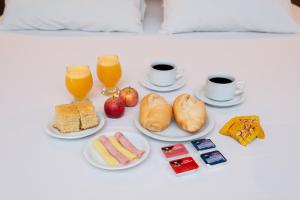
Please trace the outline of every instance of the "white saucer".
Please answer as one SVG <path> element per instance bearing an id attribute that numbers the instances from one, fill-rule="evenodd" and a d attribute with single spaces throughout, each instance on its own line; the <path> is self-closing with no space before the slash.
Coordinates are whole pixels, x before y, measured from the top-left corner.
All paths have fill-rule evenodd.
<path id="1" fill-rule="evenodd" d="M 111 166 L 107 165 L 103 159 L 94 148 L 91 143 L 99 137 L 99 135 L 96 136 L 91 139 L 86 146 L 83 151 L 84 157 L 91 165 L 97 168 L 99 168 L 109 170 L 121 170 L 131 168 L 136 166 L 142 163 L 149 156 L 150 150 L 150 146 L 147 140 L 139 134 L 133 129 L 133 131 L 127 130 L 125 130 L 121 131 L 126 138 L 135 146 L 139 149 L 143 150 L 145 152 L 144 153 L 141 158 L 130 163 L 126 165 Z M 113 135 L 113 134 L 118 131 L 111 131 L 113 130 L 100 134 L 103 135 L 108 136 Z"/>
<path id="2" fill-rule="evenodd" d="M 216 107 L 229 107 L 233 106 L 238 105 L 244 102 L 246 98 L 244 94 L 239 95 L 235 96 L 232 100 L 226 101 L 215 101 L 206 97 L 204 94 L 204 91 L 201 89 L 195 93 L 196 98 L 204 102 L 208 105 Z"/>
<path id="3" fill-rule="evenodd" d="M 196 139 L 201 138 L 205 136 L 211 132 L 213 130 L 215 123 L 213 119 L 209 113 L 207 113 L 207 117 L 205 125 L 197 132 L 192 134 L 185 131 L 179 128 L 175 121 L 172 121 L 169 127 L 163 131 L 159 132 L 152 132 L 148 130 L 141 126 L 141 125 L 138 118 L 137 117 L 134 121 L 135 125 L 138 130 L 145 135 L 154 139 L 169 142 L 183 142 L 190 141 Z"/>
<path id="4" fill-rule="evenodd" d="M 140 84 L 146 88 L 147 88 L 154 91 L 161 92 L 168 92 L 176 90 L 181 88 L 185 85 L 186 81 L 187 80 L 183 77 L 179 78 L 173 85 L 163 87 L 154 85 L 155 84 L 150 83 L 148 79 L 145 76 L 143 80 L 140 80 Z"/>
<path id="5" fill-rule="evenodd" d="M 100 121 L 99 125 L 93 128 L 88 129 L 77 132 L 65 133 L 66 134 L 61 133 L 55 128 L 53 126 L 53 121 L 50 122 L 46 127 L 46 133 L 51 136 L 56 138 L 65 139 L 78 139 L 86 137 L 96 133 L 97 132 L 103 128 L 105 124 L 105 118 L 101 113 L 97 113 L 97 115 L 100 120 Z"/>

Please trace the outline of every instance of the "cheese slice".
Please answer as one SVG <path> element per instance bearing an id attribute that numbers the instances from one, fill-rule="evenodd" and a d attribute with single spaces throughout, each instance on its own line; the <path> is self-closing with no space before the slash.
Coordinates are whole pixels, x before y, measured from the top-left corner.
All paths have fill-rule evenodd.
<path id="1" fill-rule="evenodd" d="M 115 166 L 119 165 L 119 162 L 110 154 L 102 143 L 98 140 L 94 140 L 92 143 L 92 145 L 100 155 L 103 159 L 107 165 L 111 166 Z"/>
<path id="2" fill-rule="evenodd" d="M 116 149 L 122 154 L 130 160 L 133 160 L 137 158 L 135 154 L 132 153 L 122 146 L 117 140 L 114 136 L 111 136 L 107 138 L 109 139 L 109 140 Z"/>

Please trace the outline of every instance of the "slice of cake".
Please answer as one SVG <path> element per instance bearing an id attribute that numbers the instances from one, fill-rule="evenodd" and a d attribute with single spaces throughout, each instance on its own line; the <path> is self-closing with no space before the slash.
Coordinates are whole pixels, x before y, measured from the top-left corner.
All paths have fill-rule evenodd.
<path id="1" fill-rule="evenodd" d="M 57 105 L 55 108 L 56 113 L 55 118 L 55 122 L 54 127 L 58 129 L 61 133 L 65 133 L 74 132 L 80 131 L 80 117 L 79 112 L 77 108 L 74 104 L 65 104 L 61 105 Z"/>
<path id="2" fill-rule="evenodd" d="M 99 120 L 96 113 L 95 109 L 91 101 L 89 100 L 82 100 L 84 101 L 79 101 L 74 103 L 74 104 L 77 108 L 79 112 L 81 124 L 80 127 L 80 129 L 84 130 L 90 128 L 95 127 L 99 124 Z"/>

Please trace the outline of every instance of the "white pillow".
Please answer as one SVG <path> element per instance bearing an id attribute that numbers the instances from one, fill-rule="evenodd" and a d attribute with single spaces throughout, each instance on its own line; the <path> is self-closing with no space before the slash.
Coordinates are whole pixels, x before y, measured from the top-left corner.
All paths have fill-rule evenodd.
<path id="1" fill-rule="evenodd" d="M 191 32 L 196 31 L 251 31 L 262 32 L 285 33 L 294 33 L 299 32 L 299 28 L 292 16 L 290 0 L 164 0 L 164 19 L 161 32 L 166 33 Z"/>
<path id="2" fill-rule="evenodd" d="M 91 31 L 114 31 L 137 32 L 142 32 L 142 24 L 143 14 L 145 7 L 143 0 L 6 0 L 6 6 L 4 12 L 3 18 L 0 22 L 0 30 L 30 30 L 34 29 L 47 30 L 59 30 L 63 29 Z"/>

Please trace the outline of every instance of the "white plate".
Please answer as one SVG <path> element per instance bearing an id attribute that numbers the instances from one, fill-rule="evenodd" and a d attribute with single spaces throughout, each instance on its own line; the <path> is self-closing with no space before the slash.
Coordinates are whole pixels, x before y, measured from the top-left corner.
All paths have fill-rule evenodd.
<path id="1" fill-rule="evenodd" d="M 246 98 L 244 94 L 239 95 L 235 96 L 232 100 L 226 101 L 215 101 L 206 97 L 203 90 L 200 90 L 195 93 L 196 98 L 204 102 L 208 105 L 214 106 L 217 107 L 229 107 L 233 106 L 238 105 L 244 102 Z"/>
<path id="2" fill-rule="evenodd" d="M 55 128 L 53 126 L 53 121 L 48 124 L 46 128 L 46 133 L 51 136 L 56 138 L 65 139 L 78 139 L 89 136 L 96 133 L 97 132 L 102 129 L 105 124 L 105 118 L 101 113 L 97 113 L 97 115 L 100 120 L 100 121 L 99 125 L 93 128 L 92 128 L 77 132 L 65 133 L 66 134 L 61 133 Z"/>
<path id="3" fill-rule="evenodd" d="M 148 141 L 143 137 L 139 134 L 134 131 L 129 131 L 125 130 L 127 131 L 121 131 L 128 140 L 135 146 L 139 149 L 144 151 L 144 152 L 143 156 L 139 159 L 129 164 L 125 165 L 114 166 L 114 167 L 107 165 L 100 155 L 98 153 L 93 147 L 91 143 L 99 137 L 99 135 L 96 136 L 91 139 L 88 143 L 84 149 L 83 153 L 86 160 L 94 167 L 109 170 L 121 170 L 131 168 L 136 166 L 144 161 L 149 155 L 150 151 L 150 147 Z M 101 135 L 109 136 L 114 134 L 114 133 L 118 131 L 109 131 L 102 134 Z"/>
<path id="4" fill-rule="evenodd" d="M 146 77 L 142 80 L 140 80 L 140 84 L 146 88 L 147 88 L 154 91 L 161 92 L 168 92 L 176 90 L 181 88 L 185 85 L 186 81 L 187 80 L 183 77 L 179 78 L 173 85 L 163 87 L 157 86 L 149 82 L 149 81 Z"/>
<path id="5" fill-rule="evenodd" d="M 142 133 L 154 139 L 163 141 L 172 142 L 185 142 L 204 137 L 212 131 L 214 127 L 214 121 L 210 115 L 208 113 L 205 125 L 196 133 L 189 133 L 179 128 L 175 121 L 172 121 L 169 127 L 165 130 L 161 132 L 152 132 L 142 127 L 140 123 L 138 118 L 136 118 L 134 122 L 137 129 L 141 131 L 141 133 Z"/>

